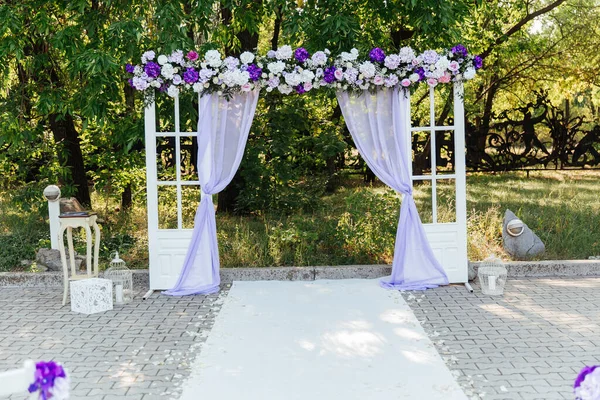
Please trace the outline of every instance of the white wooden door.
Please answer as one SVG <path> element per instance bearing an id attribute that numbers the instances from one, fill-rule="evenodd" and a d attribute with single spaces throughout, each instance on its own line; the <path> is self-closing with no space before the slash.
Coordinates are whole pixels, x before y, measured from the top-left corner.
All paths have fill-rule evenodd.
<path id="1" fill-rule="evenodd" d="M 148 234 L 150 289 L 157 290 L 169 289 L 174 286 L 181 270 L 192 235 L 195 208 L 200 200 L 199 182 L 196 175 L 189 173 L 190 159 L 190 152 L 182 152 L 182 146 L 190 146 L 192 137 L 197 136 L 197 132 L 181 131 L 179 99 L 174 98 L 172 116 L 168 124 L 168 131 L 160 132 L 156 125 L 158 118 L 154 102 L 145 109 L 145 128 L 147 185 Z M 166 141 L 174 145 L 167 149 L 171 166 L 168 174 L 158 170 L 163 168 L 165 153 L 158 148 L 157 143 L 161 144 Z M 187 200 L 185 210 L 182 203 Z M 196 126 L 195 122 L 191 125 Z"/>
<path id="2" fill-rule="evenodd" d="M 450 283 L 465 283 L 468 279 L 466 200 L 466 178 L 463 88 L 462 83 L 456 83 L 453 89 L 453 112 L 454 126 L 436 126 L 435 88 L 429 88 L 429 125 L 423 126 L 411 127 L 411 132 L 408 149 L 411 149 L 414 135 L 430 138 L 429 156 L 430 164 L 420 175 L 412 175 L 416 202 L 428 238 L 434 253 L 444 268 L 448 276 Z M 444 167 L 437 165 L 436 138 L 442 136 L 454 142 L 454 151 L 453 160 Z M 417 155 L 413 153 L 412 159 Z"/>

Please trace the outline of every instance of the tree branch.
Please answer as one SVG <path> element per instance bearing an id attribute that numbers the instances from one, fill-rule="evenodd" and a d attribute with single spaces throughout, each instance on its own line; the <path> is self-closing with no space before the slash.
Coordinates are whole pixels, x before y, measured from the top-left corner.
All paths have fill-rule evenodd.
<path id="1" fill-rule="evenodd" d="M 555 0 L 555 1 L 540 9 L 534 12 L 528 14 L 521 20 L 517 23 L 501 36 L 496 39 L 484 52 L 479 55 L 484 59 L 491 54 L 495 47 L 507 41 L 509 37 L 516 33 L 527 23 L 539 16 L 549 12 L 567 0 Z"/>

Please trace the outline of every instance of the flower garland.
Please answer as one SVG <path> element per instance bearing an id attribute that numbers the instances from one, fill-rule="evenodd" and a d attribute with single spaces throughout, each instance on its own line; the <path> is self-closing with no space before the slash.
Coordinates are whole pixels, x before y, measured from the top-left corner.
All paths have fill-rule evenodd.
<path id="1" fill-rule="evenodd" d="M 421 82 L 426 82 L 429 86 L 472 79 L 482 64 L 482 57 L 470 55 L 462 44 L 443 51 L 428 50 L 418 55 L 409 47 L 403 47 L 398 53 L 386 54 L 381 48 L 374 48 L 362 58 L 356 48 L 333 57 L 328 49 L 311 54 L 301 47 L 294 50 L 288 45 L 270 51 L 264 56 L 258 56 L 250 52 L 244 52 L 238 57 L 223 57 L 218 50 L 209 50 L 202 57 L 195 51 L 184 52 L 178 49 L 170 55 L 158 55 L 153 51 L 144 52 L 139 65 L 126 64 L 126 71 L 132 75 L 128 83 L 138 91 L 144 92 L 147 100 L 152 102 L 155 91 L 165 92 L 175 98 L 180 92 L 193 90 L 198 93 L 217 93 L 224 96 L 263 88 L 268 92 L 276 91 L 282 94 L 302 94 L 317 88 L 333 88 L 337 90 L 358 91 L 397 87 L 408 89 Z"/>
<path id="2" fill-rule="evenodd" d="M 586 366 L 581 370 L 574 383 L 574 391 L 576 400 L 600 400 L 600 366 Z"/>
<path id="3" fill-rule="evenodd" d="M 28 390 L 32 395 L 31 399 L 50 400 L 48 399 L 61 400 L 67 400 L 69 397 L 69 391 L 70 381 L 62 365 L 53 361 L 47 362 L 37 362 L 34 376 L 35 380 L 29 387 Z"/>

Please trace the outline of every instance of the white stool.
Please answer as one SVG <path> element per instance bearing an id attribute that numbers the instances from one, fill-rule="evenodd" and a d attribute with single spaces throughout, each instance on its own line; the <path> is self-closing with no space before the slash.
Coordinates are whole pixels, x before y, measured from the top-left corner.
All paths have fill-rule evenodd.
<path id="1" fill-rule="evenodd" d="M 63 269 L 64 285 L 63 304 L 65 306 L 69 288 L 69 280 L 88 279 L 86 278 L 98 277 L 99 272 L 98 263 L 100 239 L 100 231 L 97 222 L 97 215 L 94 213 L 73 213 L 60 215 L 59 244 L 59 248 Z M 86 259 L 87 274 L 78 274 L 75 262 L 72 233 L 72 229 L 81 227 L 85 229 L 87 246 Z M 68 268 L 63 237 L 65 230 L 67 231 L 68 247 L 71 266 L 71 277 L 69 278 Z M 92 245 L 94 245 L 93 270 L 92 269 Z M 92 227 L 94 230 L 94 236 L 92 239 Z"/>

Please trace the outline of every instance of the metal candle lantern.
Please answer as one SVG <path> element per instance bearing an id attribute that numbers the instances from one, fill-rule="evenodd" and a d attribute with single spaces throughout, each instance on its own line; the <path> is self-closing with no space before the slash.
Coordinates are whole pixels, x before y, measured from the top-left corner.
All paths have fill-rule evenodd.
<path id="1" fill-rule="evenodd" d="M 507 270 L 501 260 L 495 259 L 490 260 L 486 260 L 482 263 L 480 265 L 477 273 L 481 288 L 483 294 L 492 295 L 502 295 L 507 277 Z"/>
<path id="2" fill-rule="evenodd" d="M 110 263 L 110 267 L 106 271 L 104 275 L 105 279 L 110 279 L 113 284 L 113 295 L 115 304 L 122 304 L 130 302 L 133 296 L 133 292 L 132 271 L 128 268 L 123 260 L 119 258 L 118 251 L 113 259 Z"/>

